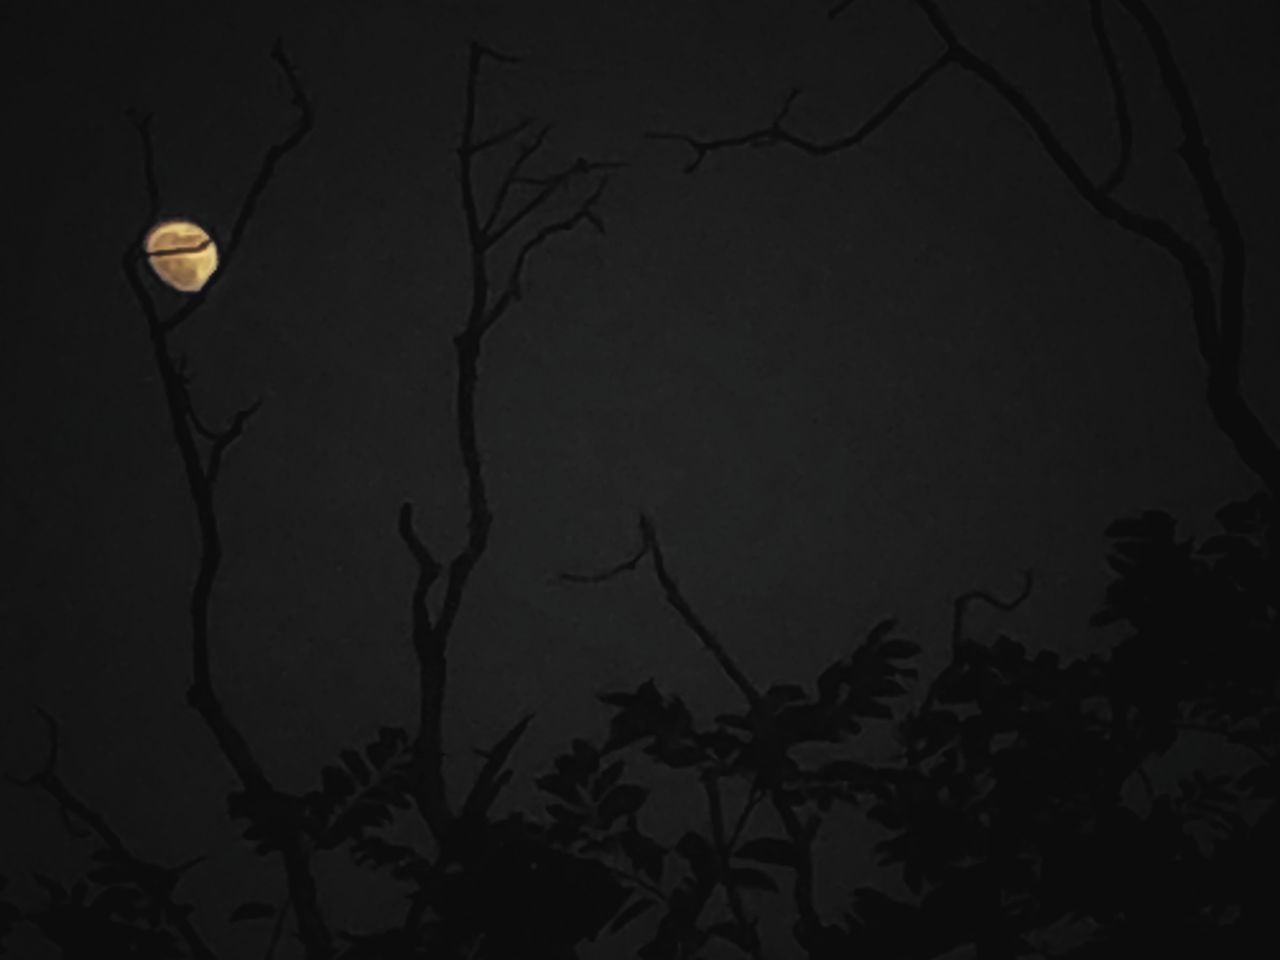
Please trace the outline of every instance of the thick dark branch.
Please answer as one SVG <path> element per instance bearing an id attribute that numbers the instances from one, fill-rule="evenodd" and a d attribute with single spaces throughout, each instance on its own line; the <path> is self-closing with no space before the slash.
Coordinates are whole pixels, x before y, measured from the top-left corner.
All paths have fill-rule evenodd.
<path id="1" fill-rule="evenodd" d="M 240 248 L 245 233 L 260 200 L 273 178 L 280 161 L 298 146 L 313 128 L 313 113 L 311 103 L 299 81 L 294 67 L 285 52 L 282 40 L 277 39 L 271 51 L 272 59 L 277 63 L 289 87 L 291 102 L 297 114 L 293 128 L 289 134 L 267 149 L 259 168 L 242 201 L 225 247 L 220 253 L 219 267 L 201 290 L 188 298 L 184 303 L 164 324 L 166 330 L 171 331 L 187 321 L 203 304 L 211 291 L 223 277 Z"/>
<path id="2" fill-rule="evenodd" d="M 1044 116 L 1031 102 L 1028 97 L 995 67 L 965 46 L 933 0 L 913 0 L 942 40 L 957 63 L 988 86 L 1008 104 L 1031 131 L 1045 152 L 1080 196 L 1104 218 L 1163 249 L 1179 263 L 1192 296 L 1192 312 L 1199 350 L 1210 365 L 1216 353 L 1215 309 L 1211 270 L 1195 246 L 1166 221 L 1138 213 L 1097 188 L 1079 163 L 1067 149 Z"/>
<path id="3" fill-rule="evenodd" d="M 1023 586 L 1017 595 L 1009 600 L 1003 600 L 987 591 L 973 590 L 959 595 L 953 602 L 952 637 L 953 648 L 958 645 L 963 638 L 963 633 L 966 616 L 971 605 L 977 602 L 982 602 L 1004 612 L 1012 612 L 1030 597 L 1033 585 L 1033 576 L 1031 570 L 1023 571 Z"/>
<path id="4" fill-rule="evenodd" d="M 693 152 L 693 158 L 684 168 L 686 172 L 694 172 L 711 153 L 721 150 L 746 146 L 763 147 L 782 145 L 790 146 L 812 156 L 824 156 L 854 147 L 876 131 L 888 120 L 916 93 L 952 61 L 951 51 L 946 51 L 912 80 L 892 96 L 852 133 L 830 140 L 813 140 L 802 136 L 786 126 L 786 120 L 799 92 L 792 90 L 769 126 L 734 136 L 714 139 L 701 139 L 682 134 L 657 132 L 646 135 L 651 139 L 676 141 L 687 145 Z"/>
<path id="5" fill-rule="evenodd" d="M 411 633 L 414 640 L 415 649 L 428 641 L 432 627 L 431 615 L 427 600 L 430 589 L 438 577 L 441 566 L 416 532 L 412 517 L 412 504 L 405 502 L 401 507 L 399 515 L 398 532 L 417 564 L 418 572 L 411 600 Z"/>
<path id="6" fill-rule="evenodd" d="M 1131 162 L 1133 134 L 1132 121 L 1126 89 L 1119 65 L 1106 23 L 1102 0 L 1090 0 L 1091 25 L 1112 93 L 1114 115 L 1119 143 L 1119 151 L 1116 163 L 1112 170 L 1098 185 L 1098 190 L 1104 194 L 1110 194 L 1122 183 L 1127 174 Z"/>
<path id="7" fill-rule="evenodd" d="M 469 575 L 485 550 L 490 517 L 475 427 L 475 393 L 478 375 L 479 337 L 455 337 L 457 350 L 456 427 L 468 490 L 468 540 L 447 567 L 446 595 L 438 618 L 433 622 L 427 602 L 427 594 L 439 573 L 438 566 L 413 531 L 407 506 L 401 510 L 401 533 L 419 566 L 412 601 L 411 637 L 418 666 L 418 728 L 413 747 L 415 801 L 440 850 L 444 850 L 453 818 L 443 771 L 443 716 L 447 668 L 447 645 Z M 469 46 L 462 125 L 458 149 L 460 198 L 465 220 L 471 272 L 471 293 L 466 330 L 478 328 L 483 322 L 489 294 L 483 234 L 475 195 L 473 167 L 479 73 L 483 58 L 504 59 L 474 41 Z M 430 558 L 425 566 L 422 557 Z"/>
<path id="8" fill-rule="evenodd" d="M 442 724 L 447 668 L 447 647 L 472 574 L 486 552 L 493 520 L 477 429 L 477 388 L 484 335 L 519 296 L 524 267 L 532 253 L 553 237 L 585 221 L 600 224 L 594 209 L 599 189 L 568 216 L 537 228 L 516 253 L 502 290 L 494 299 L 488 258 L 495 243 L 534 217 L 551 197 L 573 179 L 612 165 L 581 160 L 554 175 L 555 182 L 541 185 L 530 200 L 496 227 L 511 190 L 523 181 L 522 168 L 540 149 L 546 137 L 545 127 L 522 146 L 500 184 L 491 213 L 482 219 L 477 200 L 474 160 L 478 151 L 515 137 L 525 124 L 479 141 L 476 137 L 480 69 L 485 58 L 508 64 L 515 60 L 474 42 L 469 49 L 463 116 L 458 147 L 458 184 L 470 259 L 471 291 L 466 321 L 454 340 L 456 363 L 455 419 L 457 443 L 466 484 L 467 535 L 465 543 L 442 568 L 427 553 L 411 527 L 402 526 L 401 533 L 420 566 L 414 597 L 414 646 L 419 668 L 419 729 L 414 743 L 415 799 L 437 842 L 443 846 L 453 819 L 443 774 Z M 427 613 L 426 594 L 441 572 L 444 580 L 443 597 L 434 620 Z"/>
<path id="9" fill-rule="evenodd" d="M 828 14 L 829 19 L 834 20 L 852 6 L 858 0 L 840 0 L 830 8 Z"/>
<path id="10" fill-rule="evenodd" d="M 186 700 L 199 714 L 248 795 L 266 796 L 276 792 L 246 738 L 224 709 L 212 681 L 210 641 L 210 606 L 223 554 L 219 524 L 214 501 L 214 485 L 225 449 L 240 435 L 252 410 L 240 412 L 225 431 L 212 431 L 195 423 L 184 361 L 176 361 L 169 347 L 168 334 L 203 302 L 209 286 L 188 300 L 170 319 L 162 321 L 141 274 L 143 230 L 124 253 L 122 267 L 145 317 L 169 415 L 171 430 L 180 456 L 199 531 L 199 561 L 188 604 L 192 649 L 192 680 Z M 282 840 L 281 858 L 308 960 L 327 960 L 333 952 L 330 936 L 320 912 L 315 881 L 300 832 Z M 309 105 L 278 42 L 273 54 L 288 78 L 301 117 L 292 135 L 271 148 L 241 208 L 227 253 L 234 253 L 261 193 L 270 181 L 278 161 L 301 141 L 312 125 Z M 147 122 L 134 118 L 143 142 L 149 201 L 147 229 L 155 217 L 154 153 Z M 214 441 L 209 463 L 206 468 L 197 441 L 197 430 Z"/>
<path id="11" fill-rule="evenodd" d="M 426 573 L 433 581 L 440 570 L 440 565 L 428 548 L 418 535 L 412 519 L 413 504 L 406 502 L 401 505 L 398 523 L 398 532 L 417 563 Z"/>
<path id="12" fill-rule="evenodd" d="M 1217 422 L 1232 441 L 1240 457 L 1275 492 L 1280 492 L 1280 447 L 1240 395 L 1239 380 L 1245 310 L 1244 293 L 1247 254 L 1241 226 L 1214 169 L 1201 122 L 1169 40 L 1157 18 L 1144 0 L 1119 0 L 1138 25 L 1154 55 L 1164 85 L 1179 121 L 1183 138 L 1178 151 L 1200 195 L 1222 256 L 1218 308 L 1217 351 L 1210 364 L 1209 404 Z"/>
<path id="13" fill-rule="evenodd" d="M 65 822 L 74 817 L 89 828 L 120 863 L 130 869 L 134 882 L 179 934 L 195 958 L 213 960 L 216 956 L 195 928 L 189 917 L 190 908 L 175 901 L 172 889 L 185 873 L 205 859 L 199 857 L 173 868 L 162 867 L 143 860 L 134 855 L 103 815 L 74 794 L 57 772 L 60 736 L 56 719 L 37 707 L 49 730 L 50 748 L 49 755 L 42 769 L 33 776 L 19 778 L 6 775 L 6 779 L 18 786 L 40 788 L 56 802 Z"/>

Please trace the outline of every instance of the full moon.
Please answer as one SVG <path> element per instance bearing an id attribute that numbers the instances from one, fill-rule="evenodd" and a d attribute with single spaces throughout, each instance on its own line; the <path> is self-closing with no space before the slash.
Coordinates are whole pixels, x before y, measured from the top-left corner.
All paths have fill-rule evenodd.
<path id="1" fill-rule="evenodd" d="M 210 235 L 200 225 L 184 220 L 171 220 L 159 223 L 148 232 L 144 244 L 150 266 L 160 279 L 173 289 L 186 293 L 194 293 L 202 289 L 217 269 L 218 255 L 216 246 Z"/>

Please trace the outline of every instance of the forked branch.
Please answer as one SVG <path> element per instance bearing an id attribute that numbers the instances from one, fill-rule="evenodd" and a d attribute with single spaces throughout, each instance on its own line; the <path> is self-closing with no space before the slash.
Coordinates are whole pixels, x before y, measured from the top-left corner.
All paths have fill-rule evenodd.
<path id="1" fill-rule="evenodd" d="M 592 573 L 561 573 L 558 578 L 565 582 L 599 584 L 636 569 L 644 558 L 649 557 L 652 561 L 654 573 L 668 604 L 714 658 L 723 671 L 739 690 L 752 708 L 760 708 L 765 701 L 758 689 L 729 653 L 726 647 L 698 615 L 668 568 L 653 521 L 644 513 L 639 516 L 640 546 L 630 557 L 604 570 Z"/>

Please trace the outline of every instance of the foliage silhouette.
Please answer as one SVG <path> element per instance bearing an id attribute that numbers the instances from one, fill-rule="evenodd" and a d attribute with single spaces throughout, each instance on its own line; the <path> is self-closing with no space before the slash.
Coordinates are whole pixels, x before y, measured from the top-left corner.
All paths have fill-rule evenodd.
<path id="1" fill-rule="evenodd" d="M 914 0 L 947 47 L 940 59 L 853 135 L 820 145 L 786 128 L 786 107 L 768 129 L 713 141 L 668 134 L 694 149 L 693 169 L 719 148 L 783 143 L 817 154 L 856 146 L 944 67 L 962 65 L 1008 102 L 1075 187 L 1104 216 L 1164 248 L 1183 266 L 1210 381 L 1209 404 L 1225 433 L 1268 490 L 1220 509 L 1218 535 L 1178 540 L 1175 518 L 1152 510 L 1109 526 L 1113 577 L 1094 625 L 1126 628 L 1106 650 L 1068 662 L 1003 635 L 986 645 L 966 634 L 966 611 L 976 601 L 1013 610 L 1032 588 L 1007 601 L 977 590 L 957 597 L 948 664 L 916 690 L 918 645 L 897 635 L 895 620 L 882 621 L 808 684 L 755 685 L 677 583 L 651 518 L 640 517 L 640 548 L 603 573 L 564 577 L 592 584 L 650 567 L 666 601 L 742 695 L 742 708 L 704 720 L 654 680 L 598 697 L 613 712 L 600 742 L 576 737 L 535 783 L 547 798 L 543 811 L 494 815 L 494 804 L 511 777 L 510 760 L 531 719 L 523 716 L 489 751 L 462 804 L 455 809 L 445 788 L 440 751 L 447 641 L 492 524 L 473 409 L 483 339 L 520 300 L 530 254 L 583 224 L 596 226 L 607 163 L 580 160 L 538 175 L 528 171 L 549 135 L 521 124 L 477 137 L 475 100 L 480 65 L 513 60 L 478 44 L 470 49 L 459 175 L 472 257 L 472 298 L 458 348 L 457 428 L 468 491 L 467 544 L 447 562 L 437 560 L 402 505 L 397 529 L 416 566 L 411 640 L 421 668 L 417 729 L 383 726 L 373 741 L 340 751 L 306 794 L 278 790 L 218 698 L 208 672 L 208 614 L 221 556 L 214 492 L 226 449 L 241 437 L 256 404 L 212 430 L 197 416 L 170 336 L 208 301 L 203 292 L 164 317 L 139 271 L 136 242 L 124 261 L 147 324 L 201 534 L 198 577 L 191 596 L 193 682 L 188 697 L 239 780 L 225 807 L 256 854 L 281 862 L 287 896 L 282 907 L 250 900 L 232 909 L 229 922 L 272 921 L 266 953 L 274 956 L 289 917 L 307 960 L 576 957 L 582 944 L 647 923 L 642 960 L 702 957 L 717 941 L 757 960 L 769 955 L 759 929 L 765 911 L 790 910 L 796 947 L 809 957 L 934 958 L 971 945 L 981 960 L 1042 956 L 1102 960 L 1178 949 L 1245 957 L 1271 938 L 1267 913 L 1280 898 L 1273 859 L 1280 850 L 1280 544 L 1275 446 L 1239 395 L 1238 239 L 1166 40 L 1144 3 L 1119 0 L 1147 35 L 1188 138 L 1183 151 L 1224 252 L 1224 293 L 1204 292 L 1210 261 L 1164 222 L 1135 214 L 1112 196 L 1127 175 L 1132 123 L 1098 2 L 1092 22 L 1114 91 L 1123 152 L 1114 169 L 1095 186 L 1018 89 L 963 45 L 934 2 Z M 49 717 L 50 758 L 37 774 L 11 781 L 49 793 L 73 831 L 84 828 L 97 845 L 87 872 L 69 884 L 39 876 L 46 902 L 31 908 L 0 899 L 0 940 L 25 921 L 69 957 L 214 958 L 176 889 L 197 860 L 172 868 L 144 862 L 59 776 L 57 724 Z M 883 832 L 875 852 L 901 876 L 903 894 L 860 888 L 839 919 L 823 919 L 813 860 L 835 808 L 859 813 Z M 407 903 L 402 923 L 374 931 L 335 930 L 316 893 L 315 861 L 338 853 L 401 884 Z M 707 808 L 670 838 L 655 836 L 642 768 L 656 764 L 696 782 Z M 311 109 L 288 59 L 276 47 L 299 116 L 291 135 L 268 150 L 230 235 L 223 273 L 279 164 L 311 129 Z M 1229 745 L 1222 771 L 1189 770 L 1158 790 L 1162 762 L 1192 737 Z M 477 200 L 470 159 L 506 145 L 517 148 L 486 213 Z M 869 764 L 860 737 L 876 724 L 892 731 L 900 750 L 892 762 Z M 433 840 L 425 848 L 390 839 L 398 817 L 418 815 Z M 159 203 L 148 123 L 138 120 L 145 148 L 149 227 Z M 505 238 L 517 241 L 500 271 L 487 258 Z"/>

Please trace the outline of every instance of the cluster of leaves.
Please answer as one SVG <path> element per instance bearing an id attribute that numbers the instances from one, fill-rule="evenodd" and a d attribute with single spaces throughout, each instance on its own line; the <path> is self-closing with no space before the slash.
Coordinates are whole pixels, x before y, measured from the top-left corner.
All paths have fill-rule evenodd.
<path id="1" fill-rule="evenodd" d="M 494 745 L 445 845 L 429 854 L 386 837 L 397 811 L 411 807 L 409 736 L 390 726 L 322 771 L 320 788 L 297 797 L 232 794 L 228 807 L 260 854 L 297 835 L 404 882 L 416 911 L 393 930 L 343 934 L 343 960 L 432 956 L 572 958 L 581 943 L 648 922 L 640 960 L 692 959 L 718 939 L 760 958 L 759 898 L 796 894 L 824 817 L 836 803 L 859 810 L 884 833 L 876 848 L 881 864 L 899 871 L 907 896 L 860 888 L 840 920 L 796 924 L 795 937 L 809 957 L 927 958 L 972 945 L 983 958 L 1034 957 L 1053 931 L 1074 931 L 1075 943 L 1056 955 L 1099 960 L 1188 946 L 1203 953 L 1248 956 L 1246 945 L 1264 937 L 1280 887 L 1271 866 L 1280 847 L 1280 562 L 1272 503 L 1261 495 L 1219 511 L 1220 533 L 1201 541 L 1179 538 L 1171 517 L 1153 511 L 1111 524 L 1113 581 L 1095 623 L 1126 628 L 1107 651 L 1067 662 L 1002 635 L 990 643 L 955 637 L 950 661 L 909 704 L 916 646 L 894 635 L 894 621 L 878 623 L 851 653 L 823 670 L 812 685 L 778 684 L 752 699 L 746 709 L 699 721 L 679 696 L 664 694 L 653 680 L 599 698 L 613 711 L 602 743 L 576 738 L 536 783 L 547 797 L 544 817 L 490 815 L 494 799 L 512 775 L 507 765 L 528 717 Z M 35 912 L 0 902 L 0 933 L 25 916 L 72 957 L 92 945 L 124 957 L 189 956 L 162 906 L 178 875 L 141 875 L 137 862 L 104 851 L 87 877 L 68 888 L 42 877 L 49 903 Z M 709 808 L 665 841 L 645 827 L 651 795 L 640 768 L 656 764 L 688 777 L 706 792 Z M 1235 751 L 1223 770 L 1187 769 L 1162 793 L 1151 784 L 1158 761 L 1187 736 L 1209 737 Z M 877 766 L 860 760 L 856 736 L 872 721 L 890 724 L 901 749 L 897 761 Z M 250 902 L 233 919 L 273 916 L 274 907 Z M 756 812 L 770 805 L 788 829 L 760 825 Z"/>
<path id="2" fill-rule="evenodd" d="M 23 910 L 11 903 L 0 901 L 0 945 L 18 921 L 27 920 L 66 957 L 114 956 L 152 960 L 174 960 L 190 956 L 174 926 L 192 912 L 190 905 L 174 903 L 171 896 L 187 867 L 169 870 L 152 867 L 121 853 L 101 847 L 90 855 L 94 865 L 70 886 L 39 873 L 33 877 L 46 894 L 46 903 L 35 909 Z M 0 890 L 5 886 L 4 878 L 0 878 Z"/>
<path id="3" fill-rule="evenodd" d="M 376 739 L 365 746 L 363 752 L 352 749 L 341 750 L 339 762 L 322 768 L 320 788 L 299 796 L 280 792 L 264 793 L 233 791 L 228 797 L 228 815 L 234 820 L 246 821 L 244 835 L 259 855 L 284 848 L 292 839 L 305 834 L 319 849 L 335 849 L 350 841 L 357 862 L 364 856 L 381 863 L 389 854 L 368 831 L 391 824 L 396 809 L 409 809 L 409 737 L 404 729 L 382 726 Z"/>
<path id="4" fill-rule="evenodd" d="M 899 902 L 873 890 L 860 890 L 845 928 L 828 938 L 832 950 L 865 949 L 881 956 L 935 956 L 970 942 L 985 956 L 1033 956 L 1049 929 L 1073 925 L 1085 932 L 1071 956 L 1105 959 L 1177 948 L 1207 955 L 1249 955 L 1245 945 L 1267 938 L 1267 903 L 1280 902 L 1280 889 L 1268 864 L 1280 849 L 1276 800 L 1280 755 L 1280 620 L 1277 616 L 1280 587 L 1270 502 L 1260 495 L 1218 512 L 1223 532 L 1200 543 L 1177 539 L 1173 518 L 1156 511 L 1112 523 L 1114 579 L 1096 623 L 1125 623 L 1131 630 L 1107 652 L 1065 665 L 1049 652 L 1034 657 L 1006 636 L 989 646 L 962 640 L 923 701 L 899 726 L 905 762 L 888 780 L 892 790 L 867 812 L 891 833 L 878 847 L 884 862 L 898 865 L 915 899 Z M 1211 737 L 1237 752 L 1230 774 L 1188 770 L 1170 792 L 1156 792 L 1149 768 L 1188 732 Z"/>
<path id="5" fill-rule="evenodd" d="M 743 712 L 721 714 L 710 724 L 699 724 L 681 698 L 663 694 L 652 679 L 632 690 L 604 693 L 598 698 L 613 710 L 607 737 L 599 747 L 577 738 L 537 785 L 548 795 L 549 836 L 567 848 L 602 860 L 629 885 L 630 896 L 607 930 L 614 932 L 658 907 L 655 932 L 639 953 L 644 960 L 693 956 L 712 938 L 724 939 L 750 953 L 757 943 L 754 922 L 742 916 L 702 918 L 704 910 L 718 889 L 731 896 L 780 892 L 773 868 L 794 868 L 805 858 L 798 846 L 808 840 L 747 833 L 752 813 L 766 796 L 788 806 L 810 804 L 826 812 L 836 800 L 855 804 L 882 784 L 876 770 L 854 759 L 847 747 L 869 720 L 892 720 L 891 700 L 907 692 L 902 680 L 914 678 L 915 670 L 907 664 L 919 648 L 893 635 L 894 620 L 878 623 L 852 653 L 825 668 L 811 692 L 796 684 L 774 684 Z M 649 794 L 644 787 L 623 779 L 629 763 L 639 757 L 695 777 L 718 798 L 723 784 L 736 783 L 743 800 L 732 830 L 713 816 L 705 829 L 687 829 L 669 846 L 644 831 L 639 824 Z M 680 868 L 668 868 L 673 855 Z"/>

